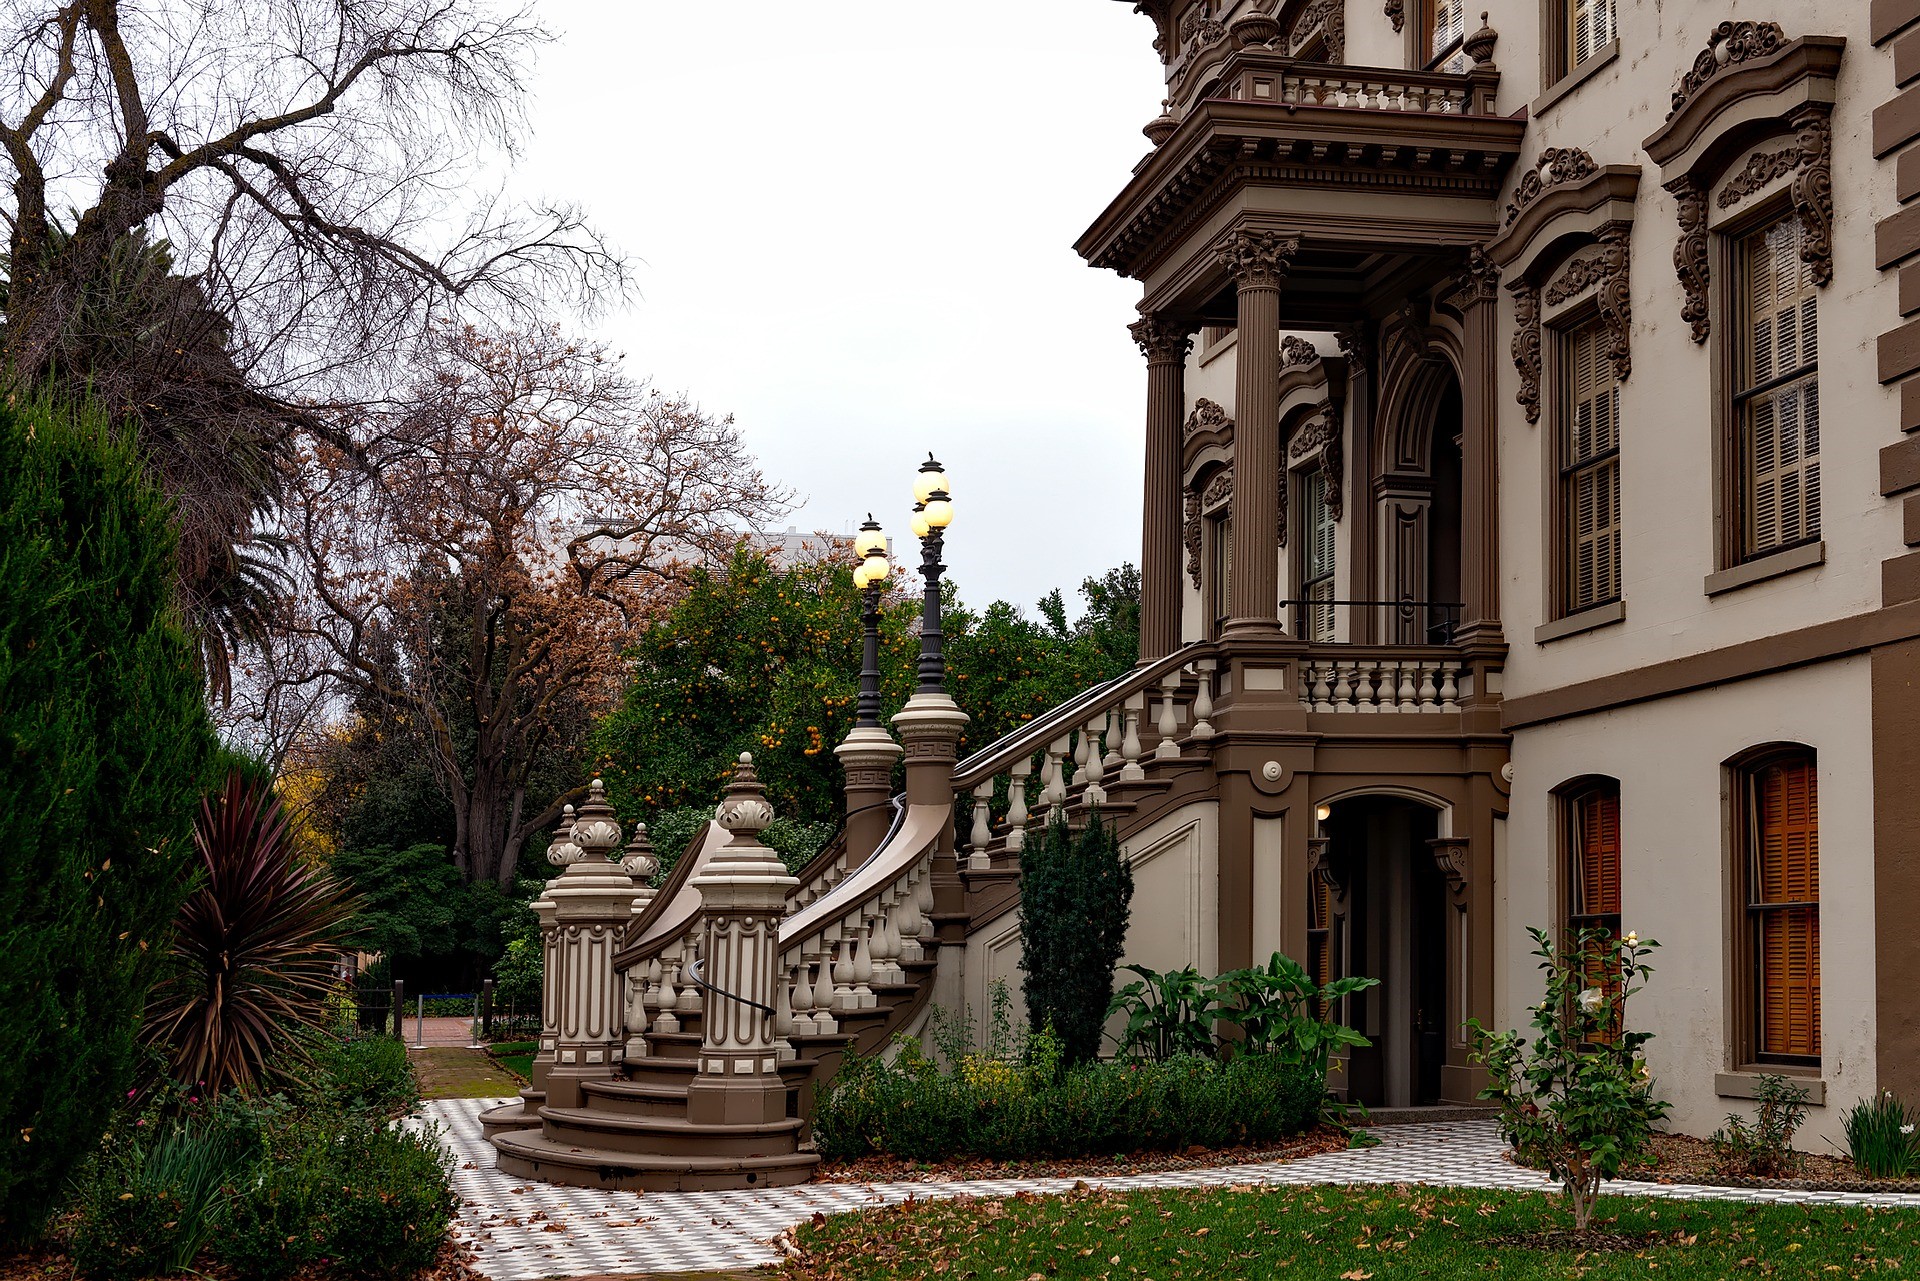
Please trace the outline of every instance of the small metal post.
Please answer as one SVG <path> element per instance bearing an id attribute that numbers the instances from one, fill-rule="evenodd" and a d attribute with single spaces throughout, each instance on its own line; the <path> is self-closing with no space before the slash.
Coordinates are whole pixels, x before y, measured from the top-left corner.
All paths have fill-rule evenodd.
<path id="1" fill-rule="evenodd" d="M 398 1040 L 404 1040 L 404 1009 L 405 987 L 404 981 L 396 979 L 393 984 L 392 995 L 392 1022 L 393 1036 Z"/>
<path id="2" fill-rule="evenodd" d="M 494 979 L 485 979 L 482 983 L 480 997 L 481 1036 L 485 1040 L 491 1043 L 493 1030 L 493 1011 Z"/>
<path id="3" fill-rule="evenodd" d="M 416 1034 L 415 1047 L 424 1047 L 424 994 L 418 994 L 416 998 Z"/>

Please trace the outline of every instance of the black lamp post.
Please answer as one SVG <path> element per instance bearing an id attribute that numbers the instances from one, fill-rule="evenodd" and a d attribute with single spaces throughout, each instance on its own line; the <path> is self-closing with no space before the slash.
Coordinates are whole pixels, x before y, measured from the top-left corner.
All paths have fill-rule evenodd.
<path id="1" fill-rule="evenodd" d="M 946 567 L 941 562 L 945 527 L 950 524 L 953 514 L 948 480 L 940 464 L 930 454 L 927 462 L 921 465 L 914 484 L 916 503 L 912 519 L 914 532 L 922 541 L 922 573 L 924 588 L 921 652 L 918 665 L 918 694 L 945 694 L 940 578 Z"/>
<path id="2" fill-rule="evenodd" d="M 891 571 L 885 534 L 870 513 L 855 540 L 855 550 L 863 558 L 854 571 L 854 583 L 862 592 L 863 655 L 856 720 L 857 727 L 878 727 L 880 704 L 878 657 L 879 641 L 880 599 L 884 584 Z"/>

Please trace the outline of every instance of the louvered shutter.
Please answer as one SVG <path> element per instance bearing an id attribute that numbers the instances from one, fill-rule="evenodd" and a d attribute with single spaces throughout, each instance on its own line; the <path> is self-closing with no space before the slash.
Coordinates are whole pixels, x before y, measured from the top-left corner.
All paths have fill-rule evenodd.
<path id="1" fill-rule="evenodd" d="M 1465 0 L 1430 0 L 1431 23 L 1428 55 L 1430 62 L 1438 61 L 1437 69 L 1452 72 L 1463 72 L 1468 69 L 1466 56 L 1458 51 L 1465 34 Z"/>
<path id="2" fill-rule="evenodd" d="M 1762 1054 L 1813 1057 L 1820 1053 L 1820 1004 L 1818 820 L 1814 761 L 1803 758 L 1770 765 L 1754 776 L 1754 868 L 1760 1027 L 1758 1045 Z"/>
<path id="3" fill-rule="evenodd" d="M 1573 0 L 1570 27 L 1572 62 L 1569 70 L 1588 60 L 1615 38 L 1614 0 Z"/>
<path id="4" fill-rule="evenodd" d="M 1619 800 L 1617 792 L 1602 789 L 1585 796 L 1579 808 L 1580 916 L 1617 916 L 1620 912 L 1620 881 Z"/>
<path id="5" fill-rule="evenodd" d="M 1752 390 L 1742 407 L 1747 492 L 1745 552 L 1752 556 L 1819 537 L 1820 529 L 1819 411 L 1817 373 L 1817 306 L 1811 270 L 1799 255 L 1801 229 L 1797 218 L 1789 217 L 1747 238 L 1743 245 L 1746 268 L 1747 347 L 1742 384 Z"/>
<path id="6" fill-rule="evenodd" d="M 1305 475 L 1304 519 L 1306 528 L 1305 596 L 1309 603 L 1309 641 L 1331 641 L 1335 639 L 1335 607 L 1330 603 L 1335 597 L 1336 555 L 1336 525 L 1327 501 L 1326 478 L 1318 468 Z"/>
<path id="7" fill-rule="evenodd" d="M 1570 612 L 1618 598 L 1621 592 L 1621 523 L 1619 493 L 1619 388 L 1605 351 L 1605 327 L 1595 321 L 1571 331 L 1566 340 L 1570 406 L 1562 448 L 1568 543 L 1566 551 L 1566 609 Z"/>

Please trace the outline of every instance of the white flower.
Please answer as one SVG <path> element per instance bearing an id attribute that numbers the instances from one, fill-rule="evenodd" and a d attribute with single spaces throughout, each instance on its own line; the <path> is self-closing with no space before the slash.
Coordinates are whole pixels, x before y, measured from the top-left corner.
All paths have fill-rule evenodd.
<path id="1" fill-rule="evenodd" d="M 1596 1013 L 1601 1009 L 1604 999 L 1603 993 L 1597 988 L 1589 988 L 1582 991 L 1577 997 L 1577 1001 L 1582 1011 L 1590 1015 Z"/>
<path id="2" fill-rule="evenodd" d="M 1914 1133 L 1915 1127 L 1914 1123 L 1909 1123 L 1900 1127 L 1900 1131 L 1903 1136 L 1909 1136 Z"/>
<path id="3" fill-rule="evenodd" d="M 1636 947 L 1639 941 L 1638 936 L 1636 931 L 1629 931 L 1626 935 L 1624 941 L 1628 947 Z"/>

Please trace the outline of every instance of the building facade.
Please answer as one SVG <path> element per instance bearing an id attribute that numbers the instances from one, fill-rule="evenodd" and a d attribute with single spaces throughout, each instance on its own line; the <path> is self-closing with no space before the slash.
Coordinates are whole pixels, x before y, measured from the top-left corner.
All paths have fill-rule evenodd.
<path id="1" fill-rule="evenodd" d="M 1204 650 L 1215 686 L 1206 798 L 1129 838 L 1137 856 L 1182 829 L 1212 900 L 1158 950 L 1224 969 L 1284 949 L 1321 967 L 1385 980 L 1354 1017 L 1378 1044 L 1352 1064 L 1354 1093 L 1390 1105 L 1466 1100 L 1478 1087 L 1461 1022 L 1519 1025 L 1539 986 L 1526 927 L 1632 929 L 1663 944 L 1635 1012 L 1678 1129 L 1705 1134 L 1770 1071 L 1803 1079 L 1816 1100 L 1806 1139 L 1838 1138 L 1841 1110 L 1879 1087 L 1920 1094 L 1919 934 L 1908 919 L 1920 905 L 1920 437 L 1919 267 L 1920 167 L 1920 3 L 1719 5 L 1553 0 L 1471 15 L 1451 0 L 1141 0 L 1169 87 L 1144 160 L 1076 246 L 1091 264 L 1141 281 L 1137 340 L 1149 370 L 1143 548 L 1143 662 Z"/>

